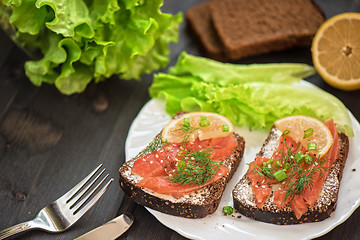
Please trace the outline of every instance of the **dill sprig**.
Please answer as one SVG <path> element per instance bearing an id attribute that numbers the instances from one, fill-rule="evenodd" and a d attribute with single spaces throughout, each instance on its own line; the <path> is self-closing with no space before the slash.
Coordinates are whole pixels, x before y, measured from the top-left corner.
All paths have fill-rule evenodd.
<path id="1" fill-rule="evenodd" d="M 266 177 L 273 180 L 276 180 L 273 174 L 277 171 L 277 170 L 271 167 L 267 166 L 258 166 L 251 164 L 246 164 L 253 167 L 253 171 L 257 173 L 262 177 Z"/>
<path id="2" fill-rule="evenodd" d="M 189 122 L 185 122 L 181 124 L 180 123 L 180 127 L 174 130 L 175 132 L 179 133 L 183 140 L 183 144 L 184 143 L 188 141 L 190 136 L 194 133 L 194 131 L 198 130 L 199 128 L 191 126 Z"/>
<path id="3" fill-rule="evenodd" d="M 221 162 L 214 161 L 209 157 L 214 153 L 214 149 L 212 147 L 204 149 L 200 151 L 199 149 L 194 150 L 185 148 L 190 136 L 200 128 L 191 126 L 189 118 L 184 118 L 184 122 L 178 126 L 180 127 L 173 131 L 178 134 L 182 137 L 183 146 L 185 149 L 178 152 L 178 157 L 182 160 L 178 164 L 174 174 L 170 177 L 170 181 L 184 185 L 190 184 L 197 185 L 202 185 L 206 183 L 212 179 L 215 175 L 218 169 Z"/>
<path id="4" fill-rule="evenodd" d="M 161 136 L 159 136 L 152 142 L 141 152 L 136 156 L 136 158 L 140 158 L 145 156 L 151 153 L 160 148 L 162 148 L 168 145 L 168 141 L 167 140 L 163 140 Z"/>
<path id="5" fill-rule="evenodd" d="M 206 183 L 214 177 L 221 162 L 217 162 L 210 159 L 210 157 L 213 153 L 213 148 L 206 148 L 201 151 L 197 149 L 195 151 L 190 149 L 188 150 L 184 150 L 184 154 L 181 155 L 182 159 L 179 164 L 173 176 L 171 176 L 170 181 L 184 185 L 188 184 L 201 185 Z"/>
<path id="6" fill-rule="evenodd" d="M 281 157 L 278 159 L 283 167 L 287 164 L 289 167 L 283 170 L 286 172 L 287 178 L 281 181 L 284 186 L 286 186 L 286 191 L 285 196 L 283 201 L 292 200 L 296 195 L 300 195 L 306 191 L 307 189 L 312 187 L 314 175 L 319 172 L 319 177 L 324 177 L 326 171 L 329 167 L 324 167 L 324 163 L 329 159 L 322 159 L 318 158 L 314 159 L 313 163 L 309 164 L 304 164 L 296 162 L 295 157 L 296 153 L 290 148 L 286 142 L 286 139 L 284 135 L 282 147 L 279 150 L 278 154 Z M 253 171 L 258 173 L 260 176 L 265 177 L 269 179 L 275 180 L 274 173 L 279 169 L 274 169 L 273 166 L 258 166 L 247 164 L 253 167 Z"/>
<path id="7" fill-rule="evenodd" d="M 328 160 L 324 159 L 316 158 L 313 163 L 309 165 L 305 165 L 306 167 L 302 164 L 297 163 L 295 159 L 296 153 L 292 151 L 290 147 L 286 144 L 286 139 L 284 136 L 284 142 L 283 147 L 281 151 L 281 159 L 286 163 L 290 164 L 290 167 L 287 172 L 288 177 L 283 182 L 286 187 L 286 192 L 283 201 L 292 200 L 296 196 L 298 196 L 305 192 L 307 189 L 312 187 L 314 175 L 320 170 L 320 177 L 323 176 L 327 168 L 322 165 Z"/>
<path id="8" fill-rule="evenodd" d="M 320 178 L 324 177 L 324 173 L 329 168 L 322 165 L 328 160 L 324 159 L 316 159 L 314 164 L 313 164 L 308 168 L 304 168 L 302 164 L 298 164 L 294 163 L 290 169 L 289 168 L 288 179 L 284 183 L 286 187 L 286 191 L 284 201 L 288 200 L 292 200 L 296 195 L 300 195 L 305 192 L 308 188 L 312 189 L 313 179 L 317 172 L 320 171 L 319 174 Z"/>

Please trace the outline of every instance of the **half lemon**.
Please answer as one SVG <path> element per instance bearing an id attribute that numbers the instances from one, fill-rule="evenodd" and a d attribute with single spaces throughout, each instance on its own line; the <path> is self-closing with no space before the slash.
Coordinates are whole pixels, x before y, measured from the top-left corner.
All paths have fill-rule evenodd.
<path id="1" fill-rule="evenodd" d="M 317 71 L 327 83 L 336 88 L 344 90 L 355 90 L 360 89 L 360 13 L 353 13 L 349 12 L 334 16 L 323 23 L 318 30 L 313 40 L 311 48 L 313 63 Z"/>

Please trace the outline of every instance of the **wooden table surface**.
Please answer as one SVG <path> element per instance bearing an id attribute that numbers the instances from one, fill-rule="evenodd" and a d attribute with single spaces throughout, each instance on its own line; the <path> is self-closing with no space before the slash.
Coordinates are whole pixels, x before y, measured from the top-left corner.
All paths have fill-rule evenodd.
<path id="1" fill-rule="evenodd" d="M 27 232 L 10 239 L 72 239 L 114 218 L 128 207 L 135 217 L 135 224 L 120 239 L 166 239 L 179 240 L 185 238 L 161 224 L 144 208 L 135 204 L 124 198 L 118 183 L 118 170 L 125 158 L 124 145 L 129 127 L 140 109 L 150 99 L 147 90 L 152 80 L 152 75 L 144 75 L 141 81 L 126 81 L 113 77 L 102 83 L 90 85 L 84 93 L 67 96 L 60 94 L 52 85 L 33 86 L 24 74 L 23 65 L 28 58 L 11 41 L 4 33 L 0 30 L 0 229 L 28 220 L 32 219 L 42 207 L 56 199 L 72 187 L 100 163 L 104 164 L 115 181 L 96 205 L 69 230 L 60 234 L 54 234 L 38 231 Z M 289 50 L 243 59 L 237 63 L 283 62 L 302 62 L 312 65 L 310 48 L 297 48 Z M 326 84 L 318 74 L 306 79 L 339 98 L 353 114 L 358 121 L 360 120 L 360 91 L 346 92 L 334 89 Z M 318 239 L 360 239 L 360 209 L 357 209 L 348 220 Z M 180 52 L 184 50 L 196 55 L 202 54 L 191 35 L 186 30 L 186 21 L 181 24 L 179 42 L 171 45 L 171 66 L 175 63 Z M 347 11 L 360 11 L 360 2 L 356 0 L 318 0 L 317 2 L 328 17 Z M 191 6 L 201 1 L 194 1 L 165 0 L 162 10 L 170 13 L 185 12 Z"/>

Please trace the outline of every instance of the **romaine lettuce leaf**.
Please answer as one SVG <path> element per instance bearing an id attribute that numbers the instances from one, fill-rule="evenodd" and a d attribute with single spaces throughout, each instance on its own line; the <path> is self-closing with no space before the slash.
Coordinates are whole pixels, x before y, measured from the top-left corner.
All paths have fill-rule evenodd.
<path id="1" fill-rule="evenodd" d="M 156 74 L 149 91 L 151 97 L 165 99 L 165 107 L 168 114 L 173 115 L 179 110 L 194 111 L 205 111 L 216 112 L 228 117 L 233 123 L 239 126 L 248 126 L 253 129 L 269 129 L 275 120 L 286 116 L 299 114 L 312 116 L 324 121 L 333 118 L 338 130 L 345 133 L 349 136 L 353 136 L 351 120 L 347 110 L 341 101 L 332 95 L 319 89 L 292 83 L 295 81 L 299 82 L 303 72 L 307 73 L 311 66 L 293 64 L 291 69 L 290 65 L 270 65 L 275 67 L 273 68 L 265 64 L 259 66 L 268 74 L 253 72 L 253 68 L 258 67 L 251 64 L 249 72 L 256 76 L 250 80 L 240 77 L 246 75 L 248 65 L 226 64 L 193 56 L 183 53 L 176 65 L 169 70 L 169 74 L 163 73 Z M 280 81 L 274 76 L 283 76 Z M 235 80 L 238 74 L 240 80 Z"/>
<path id="2" fill-rule="evenodd" d="M 244 82 L 251 82 L 258 81 L 263 82 L 286 83 L 298 82 L 301 78 L 305 78 L 314 74 L 315 72 L 314 68 L 306 64 L 292 63 L 278 63 L 256 64 L 240 64 L 222 63 L 211 59 L 195 56 L 182 52 L 178 59 L 177 64 L 168 70 L 170 74 L 179 75 L 184 75 L 188 74 L 199 77 L 205 81 L 222 85 L 237 84 Z"/>

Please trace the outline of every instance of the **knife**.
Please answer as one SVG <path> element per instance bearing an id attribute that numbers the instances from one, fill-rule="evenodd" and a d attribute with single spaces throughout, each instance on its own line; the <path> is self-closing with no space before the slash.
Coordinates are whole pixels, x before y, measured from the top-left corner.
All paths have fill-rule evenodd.
<path id="1" fill-rule="evenodd" d="M 77 238 L 75 239 L 78 240 L 113 240 L 117 238 L 129 229 L 132 224 L 134 220 L 132 215 L 128 213 L 124 214 L 122 214 L 119 216 L 100 226 Z"/>

